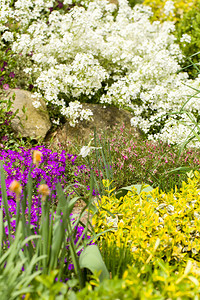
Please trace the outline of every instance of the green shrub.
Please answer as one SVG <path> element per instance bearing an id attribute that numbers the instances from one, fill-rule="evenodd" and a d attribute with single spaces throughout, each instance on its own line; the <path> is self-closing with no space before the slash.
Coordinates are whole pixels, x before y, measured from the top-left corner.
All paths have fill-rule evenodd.
<path id="1" fill-rule="evenodd" d="M 109 196 L 103 196 L 99 211 L 93 218 L 93 223 L 97 233 L 107 229 L 111 230 L 100 237 L 99 244 L 104 257 L 105 252 L 105 244 L 114 250 L 107 259 L 108 270 L 113 274 L 108 261 L 112 262 L 116 261 L 126 265 L 126 269 L 121 278 L 115 276 L 111 279 L 105 281 L 100 284 L 91 281 L 83 290 L 76 294 L 77 299 L 121 299 L 197 299 L 200 291 L 199 283 L 200 277 L 199 266 L 200 268 L 199 245 L 198 238 L 200 222 L 200 212 L 198 204 L 200 200 L 199 191 L 199 186 L 200 175 L 197 171 L 188 178 L 188 183 L 183 182 L 181 192 L 158 193 L 158 189 L 149 191 L 138 193 L 135 188 L 119 199 L 113 194 L 109 193 Z M 120 257 L 115 253 L 117 248 L 119 253 L 123 253 L 123 249 L 129 249 L 132 260 L 123 257 L 121 262 Z M 109 186 L 109 182 L 104 182 L 105 187 Z"/>
<path id="2" fill-rule="evenodd" d="M 182 19 L 176 24 L 176 29 L 175 36 L 176 36 L 179 43 L 182 51 L 185 56 L 186 60 L 182 63 L 182 67 L 187 71 L 192 78 L 196 77 L 200 72 L 193 64 L 196 64 L 198 68 L 199 66 L 200 54 L 198 53 L 200 50 L 200 29 L 199 31 L 200 25 L 200 1 L 199 1 L 195 4 L 197 5 L 192 6 L 192 9 L 184 14 Z M 181 38 L 186 34 L 191 37 L 191 41 L 192 42 L 188 43 L 181 42 Z M 191 60 L 186 59 L 188 58 Z"/>
<path id="3" fill-rule="evenodd" d="M 199 204 L 200 198 L 199 191 L 199 187 L 200 174 L 196 171 L 189 176 L 193 178 L 188 178 L 188 183 L 183 182 L 179 193 L 177 190 L 166 193 L 160 192 L 156 189 L 139 193 L 135 188 L 119 199 L 114 194 L 102 197 L 100 206 L 98 212 L 93 218 L 93 224 L 97 233 L 107 229 L 112 230 L 101 236 L 99 245 L 102 246 L 101 241 L 105 242 L 111 247 L 115 246 L 121 249 L 128 247 L 131 251 L 134 264 L 139 267 L 143 265 L 148 261 L 150 256 L 152 260 L 157 258 L 165 261 L 172 265 L 184 267 L 188 259 L 192 260 L 196 266 L 200 267 L 200 258 L 199 253 L 200 247 L 198 239 L 200 222 L 200 213 Z M 114 260 L 114 257 L 109 258 Z"/>
<path id="4" fill-rule="evenodd" d="M 92 283 L 88 284 L 83 290 L 76 294 L 76 300 L 103 300 L 105 299 L 110 300 L 118 299 L 122 300 L 145 299 L 163 300 L 168 299 L 184 299 L 186 300 L 199 299 L 199 294 L 200 290 L 199 285 L 199 274 L 195 274 L 195 268 L 192 267 L 191 261 L 188 262 L 185 268 L 180 268 L 175 273 L 175 268 L 162 260 L 156 258 L 152 263 L 148 263 L 145 267 L 138 268 L 134 265 L 128 268 L 124 274 L 122 280 L 116 277 L 110 280 L 106 280 L 96 287 L 94 289 Z"/>

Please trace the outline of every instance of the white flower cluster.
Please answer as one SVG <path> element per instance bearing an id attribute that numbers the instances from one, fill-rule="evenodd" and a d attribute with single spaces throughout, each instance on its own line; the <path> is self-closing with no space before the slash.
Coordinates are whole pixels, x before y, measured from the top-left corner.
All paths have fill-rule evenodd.
<path id="1" fill-rule="evenodd" d="M 190 43 L 191 41 L 191 36 L 187 34 L 183 34 L 180 40 L 183 44 L 183 42 L 187 43 Z"/>
<path id="2" fill-rule="evenodd" d="M 170 13 L 173 15 L 174 15 L 174 8 L 175 10 L 174 2 L 169 0 L 170 1 L 166 1 L 164 8 L 164 12 L 167 17 Z"/>
<path id="3" fill-rule="evenodd" d="M 150 8 L 142 5 L 137 5 L 132 9 L 128 4 L 127 0 L 118 0 L 118 7 L 106 0 L 78 1 L 81 5 L 71 7 L 66 12 L 55 10 L 50 12 L 49 8 L 53 6 L 55 1 L 45 0 L 32 0 L 26 1 L 18 0 L 11 15 L 20 20 L 20 32 L 14 36 L 12 50 L 25 56 L 31 53 L 32 67 L 26 71 L 36 79 L 34 84 L 37 89 L 37 95 L 42 96 L 49 102 L 59 107 L 60 113 L 70 119 L 72 127 L 81 119 L 87 119 L 92 116 L 91 112 L 83 110 L 79 100 L 95 97 L 99 103 L 131 108 L 133 112 L 132 124 L 139 127 L 148 134 L 150 139 L 160 139 L 174 143 L 178 143 L 188 136 L 187 126 L 183 124 L 175 117 L 166 117 L 170 112 L 179 111 L 193 91 L 189 86 L 198 90 L 200 85 L 200 79 L 189 80 L 187 74 L 179 71 L 182 54 L 175 40 L 173 33 L 175 29 L 174 24 L 170 22 L 159 23 L 158 21 L 151 23 L 148 18 L 152 15 Z M 200 105 L 197 98 L 192 98 L 185 108 L 190 112 L 200 113 Z M 173 1 L 167 1 L 165 6 L 166 14 L 173 11 Z M 150 134 L 153 127 L 158 127 L 162 123 L 161 131 Z M 0 0 L 4 5 L 4 15 L 7 16 L 6 0 Z M 64 98 L 73 99 L 67 108 Z M 183 36 L 184 42 L 189 42 L 189 36 Z M 64 5 L 70 5 L 73 1 L 65 0 Z"/>
<path id="4" fill-rule="evenodd" d="M 7 42 L 7 41 L 11 42 L 9 41 L 13 41 L 14 37 L 13 39 L 13 33 L 9 31 L 5 31 L 2 36 L 1 38 L 5 41 Z"/>
<path id="5" fill-rule="evenodd" d="M 190 43 L 191 41 L 191 36 L 187 34 L 183 34 L 180 40 L 180 41 L 185 48 L 186 44 L 186 43 Z"/>
<path id="6" fill-rule="evenodd" d="M 75 102 L 70 102 L 68 107 L 64 107 L 64 105 L 61 109 L 61 113 L 67 117 L 70 120 L 69 123 L 73 128 L 78 122 L 80 118 L 81 122 L 83 120 L 90 120 L 93 115 L 92 111 L 88 109 L 83 109 L 81 104 L 77 101 L 73 101 Z"/>
<path id="7" fill-rule="evenodd" d="M 36 109 L 40 107 L 41 105 L 40 101 L 38 100 L 36 100 L 32 102 L 32 104 Z"/>

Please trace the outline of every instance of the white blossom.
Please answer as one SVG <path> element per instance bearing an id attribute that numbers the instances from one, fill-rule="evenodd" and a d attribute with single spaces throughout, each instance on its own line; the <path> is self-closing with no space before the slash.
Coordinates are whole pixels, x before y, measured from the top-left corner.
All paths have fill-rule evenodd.
<path id="1" fill-rule="evenodd" d="M 101 147 L 91 147 L 90 144 L 90 142 L 87 146 L 83 146 L 80 151 L 79 155 L 83 157 L 84 158 L 89 155 L 90 151 L 93 149 L 101 149 Z"/>
<path id="2" fill-rule="evenodd" d="M 32 104 L 36 109 L 40 107 L 41 105 L 40 101 L 38 100 L 36 100 L 32 102 Z"/>
<path id="3" fill-rule="evenodd" d="M 164 12 L 167 17 L 170 13 L 173 15 L 174 15 L 174 8 L 175 10 L 174 2 L 172 1 L 166 1 L 164 8 Z"/>
<path id="4" fill-rule="evenodd" d="M 13 41 L 14 38 L 13 33 L 14 32 L 6 31 L 5 31 L 2 36 L 1 38 L 7 42 Z"/>

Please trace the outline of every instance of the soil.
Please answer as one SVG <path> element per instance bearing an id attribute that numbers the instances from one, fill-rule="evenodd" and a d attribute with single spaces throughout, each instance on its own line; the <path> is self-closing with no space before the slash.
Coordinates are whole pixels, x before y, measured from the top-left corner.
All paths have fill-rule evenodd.
<path id="1" fill-rule="evenodd" d="M 82 210 L 85 206 L 85 202 L 82 200 L 80 200 L 76 202 L 72 211 L 73 214 L 77 214 L 79 216 Z M 82 219 L 80 219 L 83 224 L 86 225 L 87 221 L 88 215 L 87 211 L 85 211 L 83 216 L 80 218 Z M 89 217 L 90 222 L 92 222 L 92 214 L 90 214 Z"/>

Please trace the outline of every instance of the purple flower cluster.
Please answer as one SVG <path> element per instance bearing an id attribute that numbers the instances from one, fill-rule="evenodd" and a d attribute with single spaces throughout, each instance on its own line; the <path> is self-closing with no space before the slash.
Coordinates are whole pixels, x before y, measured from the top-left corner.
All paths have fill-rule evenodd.
<path id="1" fill-rule="evenodd" d="M 31 176 L 33 180 L 33 186 L 34 188 L 32 197 L 31 218 L 31 223 L 34 227 L 39 226 L 38 217 L 40 218 L 42 213 L 41 202 L 40 198 L 37 193 L 37 189 L 44 180 L 52 192 L 52 200 L 56 202 L 56 183 L 60 182 L 63 187 L 67 185 L 68 181 L 67 171 L 66 169 L 70 164 L 74 166 L 77 156 L 66 153 L 63 149 L 62 153 L 53 152 L 43 146 L 37 146 L 27 150 L 21 147 L 18 152 L 11 150 L 0 150 L 0 160 L 2 160 L 6 176 L 6 187 L 8 198 L 8 203 L 10 216 L 14 217 L 11 222 L 12 231 L 15 231 L 16 220 L 15 219 L 16 211 L 17 207 L 15 197 L 13 193 L 9 191 L 9 187 L 12 181 L 15 180 L 19 181 L 22 187 L 22 193 L 27 183 L 31 165 L 32 167 Z M 74 231 L 74 241 L 75 245 L 80 239 L 85 240 L 85 234 L 82 236 L 84 229 L 82 226 L 75 226 Z M 33 150 L 40 150 L 42 157 L 39 167 L 33 164 Z M 74 269 L 71 259 L 68 263 L 67 259 L 66 259 L 69 271 Z M 93 244 L 93 242 L 89 242 L 90 236 L 86 236 L 89 244 Z M 0 205 L 2 201 L 1 189 L 0 192 Z M 6 225 L 5 230 L 8 235 L 8 229 Z M 65 251 L 69 251 L 69 246 L 67 246 Z M 83 249 L 76 254 L 79 256 Z M 75 221 L 72 215 L 71 222 Z M 28 214 L 28 208 L 24 211 Z"/>
<path id="2" fill-rule="evenodd" d="M 12 83 L 12 79 L 16 78 L 15 77 L 15 73 L 11 71 L 11 72 L 9 71 L 8 64 L 5 60 L 1 61 L 0 62 L 0 71 L 4 74 L 6 74 L 1 76 L 0 77 L 0 86 L 2 86 L 4 90 L 8 90 L 10 86 L 9 85 L 9 84 L 4 81 L 7 81 L 9 79 L 10 82 L 10 79 Z"/>
<path id="3" fill-rule="evenodd" d="M 50 7 L 49 10 L 51 13 L 53 10 L 60 9 L 64 8 L 64 5 L 62 1 L 56 0 L 56 2 L 54 6 L 55 7 Z"/>
<path id="4" fill-rule="evenodd" d="M 41 214 L 41 210 L 40 199 L 37 193 L 37 189 L 42 182 L 46 182 L 51 191 L 53 201 L 56 201 L 56 189 L 55 187 L 57 182 L 60 182 L 63 187 L 68 183 L 66 164 L 68 160 L 73 166 L 76 158 L 77 157 L 67 153 L 63 150 L 59 155 L 57 152 L 53 152 L 49 149 L 47 149 L 43 146 L 37 146 L 33 148 L 26 150 L 20 147 L 19 152 L 10 150 L 0 150 L 0 160 L 4 160 L 4 168 L 6 175 L 6 188 L 8 197 L 9 211 L 13 217 L 16 213 L 16 204 L 15 197 L 13 193 L 9 191 L 9 187 L 12 181 L 15 180 L 19 181 L 23 189 L 26 185 L 28 180 L 28 176 L 32 162 L 32 152 L 35 150 L 39 150 L 42 154 L 42 159 L 41 164 L 37 168 L 34 164 L 31 174 L 33 180 L 33 184 L 34 188 L 33 193 L 31 215 L 31 224 L 36 226 L 38 220 L 38 216 Z M 0 193 L 0 204 L 1 202 L 1 191 Z M 13 221 L 13 226 L 15 223 Z"/>

